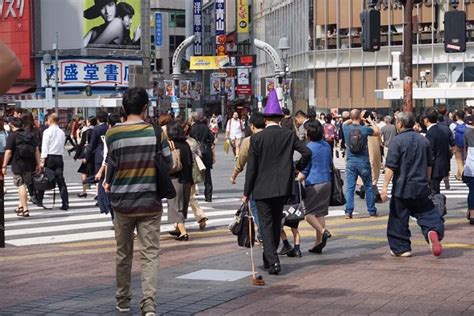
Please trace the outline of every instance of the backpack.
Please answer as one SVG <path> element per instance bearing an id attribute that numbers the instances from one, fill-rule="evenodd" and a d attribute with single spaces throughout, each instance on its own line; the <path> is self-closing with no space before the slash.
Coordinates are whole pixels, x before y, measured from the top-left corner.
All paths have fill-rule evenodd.
<path id="1" fill-rule="evenodd" d="M 32 133 L 28 133 L 24 131 L 20 131 L 22 132 L 17 132 L 16 136 L 15 147 L 15 154 L 18 159 L 32 159 L 35 157 L 36 149 L 36 139 L 34 134 Z"/>
<path id="2" fill-rule="evenodd" d="M 464 136 L 466 129 L 467 128 L 465 123 L 461 124 L 457 124 L 456 122 L 456 126 L 454 130 L 454 137 L 455 145 L 460 148 L 464 148 Z"/>
<path id="3" fill-rule="evenodd" d="M 324 127 L 324 132 L 325 140 L 328 142 L 333 142 L 336 138 L 336 129 L 334 125 L 330 124 L 325 124 Z"/>
<path id="4" fill-rule="evenodd" d="M 176 148 L 174 142 L 170 140 L 169 143 L 171 152 L 172 160 L 172 165 L 169 171 L 169 174 L 173 174 L 182 171 L 183 168 L 181 160 L 180 150 Z"/>
<path id="5" fill-rule="evenodd" d="M 349 135 L 349 139 L 348 143 L 349 145 L 349 149 L 351 153 L 356 154 L 362 153 L 365 147 L 364 140 L 365 140 L 360 127 L 356 127 L 352 129 L 351 128 Z"/>

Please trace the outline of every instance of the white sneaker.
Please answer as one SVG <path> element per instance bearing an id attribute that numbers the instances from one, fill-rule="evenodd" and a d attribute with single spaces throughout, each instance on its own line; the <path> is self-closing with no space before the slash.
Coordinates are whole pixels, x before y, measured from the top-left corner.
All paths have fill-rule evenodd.
<path id="1" fill-rule="evenodd" d="M 410 251 L 404 252 L 400 254 L 395 254 L 391 249 L 390 252 L 391 256 L 396 257 L 401 257 L 405 258 L 412 257 L 412 253 Z"/>
<path id="2" fill-rule="evenodd" d="M 116 310 L 122 313 L 130 312 L 130 303 L 128 302 L 121 302 L 116 304 Z"/>

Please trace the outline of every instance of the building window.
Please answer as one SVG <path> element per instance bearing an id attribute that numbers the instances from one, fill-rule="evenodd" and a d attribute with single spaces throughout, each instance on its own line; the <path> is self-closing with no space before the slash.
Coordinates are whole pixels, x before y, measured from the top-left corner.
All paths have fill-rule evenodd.
<path id="1" fill-rule="evenodd" d="M 170 52 L 174 52 L 179 45 L 185 40 L 185 36 L 179 36 L 171 35 L 169 38 L 169 48 Z"/>
<path id="2" fill-rule="evenodd" d="M 170 13 L 169 27 L 172 28 L 176 28 L 174 27 L 180 28 L 184 28 L 186 27 L 185 22 L 185 13 L 184 11 L 180 11 L 178 12 L 174 12 Z"/>
<path id="3" fill-rule="evenodd" d="M 163 59 L 159 58 L 160 59 L 156 59 L 155 64 L 156 66 L 155 67 L 158 71 L 163 69 Z"/>

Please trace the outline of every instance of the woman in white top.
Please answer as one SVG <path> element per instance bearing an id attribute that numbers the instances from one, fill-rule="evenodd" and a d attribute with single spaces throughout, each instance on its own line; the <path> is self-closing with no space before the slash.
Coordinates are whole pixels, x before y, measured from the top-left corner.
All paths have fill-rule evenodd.
<path id="1" fill-rule="evenodd" d="M 243 126 L 241 120 L 240 121 L 238 112 L 234 112 L 232 118 L 228 121 L 226 129 L 226 139 L 230 139 L 232 144 L 233 152 L 236 160 L 239 157 L 241 140 L 243 137 Z"/>

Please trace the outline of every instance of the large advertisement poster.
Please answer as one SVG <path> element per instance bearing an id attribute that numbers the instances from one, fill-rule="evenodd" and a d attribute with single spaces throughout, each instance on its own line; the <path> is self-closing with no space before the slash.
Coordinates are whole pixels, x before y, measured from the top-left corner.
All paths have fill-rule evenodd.
<path id="1" fill-rule="evenodd" d="M 31 56 L 32 47 L 31 38 L 32 29 L 31 20 L 31 12 L 32 12 L 30 0 L 22 0 L 10 1 L 0 0 L 0 41 L 4 42 L 18 57 L 22 65 L 22 71 L 19 77 L 20 80 L 30 80 L 34 79 L 34 63 Z"/>
<path id="2" fill-rule="evenodd" d="M 141 33 L 141 0 L 84 0 L 83 25 L 84 25 L 83 34 L 83 46 L 90 48 L 136 49 L 140 49 Z"/>

